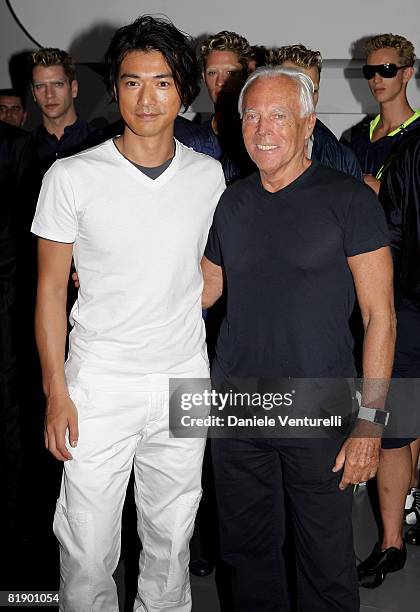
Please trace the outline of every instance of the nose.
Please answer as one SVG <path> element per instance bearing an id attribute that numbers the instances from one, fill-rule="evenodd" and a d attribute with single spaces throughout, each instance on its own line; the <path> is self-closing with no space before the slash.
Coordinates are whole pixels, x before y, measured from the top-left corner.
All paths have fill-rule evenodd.
<path id="1" fill-rule="evenodd" d="M 225 83 L 227 79 L 227 75 L 222 72 L 219 72 L 218 74 L 217 72 L 216 85 L 221 88 Z"/>
<path id="2" fill-rule="evenodd" d="M 144 108 L 145 108 L 153 104 L 154 100 L 154 90 L 152 84 L 147 83 L 143 83 L 139 89 L 138 96 L 138 104 Z"/>
<path id="3" fill-rule="evenodd" d="M 271 132 L 271 126 L 269 118 L 264 116 L 265 115 L 260 115 L 257 126 L 256 134 L 263 136 Z"/>
<path id="4" fill-rule="evenodd" d="M 373 78 L 374 85 L 375 84 L 382 82 L 382 77 L 378 74 L 380 73 L 376 72 Z"/>
<path id="5" fill-rule="evenodd" d="M 55 96 L 55 89 L 53 84 L 51 84 L 47 83 L 46 86 L 45 90 L 45 94 L 47 98 L 50 98 Z"/>

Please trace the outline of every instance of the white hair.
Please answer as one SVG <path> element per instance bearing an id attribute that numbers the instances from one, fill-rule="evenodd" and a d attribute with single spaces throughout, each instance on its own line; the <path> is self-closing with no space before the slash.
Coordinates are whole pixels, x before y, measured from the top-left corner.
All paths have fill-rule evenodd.
<path id="1" fill-rule="evenodd" d="M 308 116 L 314 112 L 314 103 L 313 101 L 314 87 L 312 80 L 304 73 L 294 68 L 288 68 L 281 66 L 264 66 L 257 69 L 249 76 L 240 93 L 238 103 L 238 109 L 241 119 L 243 115 L 243 102 L 245 94 L 250 85 L 259 78 L 275 78 L 281 76 L 286 76 L 295 82 L 298 86 L 302 116 Z"/>

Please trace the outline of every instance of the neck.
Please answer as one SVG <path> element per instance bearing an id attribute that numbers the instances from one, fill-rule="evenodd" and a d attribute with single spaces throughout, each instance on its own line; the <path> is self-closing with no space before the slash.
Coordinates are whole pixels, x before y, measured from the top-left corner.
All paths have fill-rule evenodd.
<path id="1" fill-rule="evenodd" d="M 278 170 L 275 174 L 265 173 L 264 171 L 260 170 L 261 181 L 264 189 L 272 193 L 279 191 L 289 185 L 308 169 L 312 162 L 305 156 L 301 156 L 292 163 L 288 163 L 285 167 Z"/>
<path id="2" fill-rule="evenodd" d="M 63 136 L 65 128 L 73 124 L 77 121 L 77 116 L 74 107 L 67 111 L 64 115 L 56 118 L 50 118 L 43 115 L 43 124 L 46 130 L 51 134 L 55 135 L 59 139 Z"/>
<path id="3" fill-rule="evenodd" d="M 405 95 L 403 100 L 398 100 L 398 99 L 387 102 L 380 105 L 380 123 L 385 131 L 388 133 L 399 127 L 402 124 L 411 117 L 414 111 L 409 104 Z"/>
<path id="4" fill-rule="evenodd" d="M 155 136 L 140 136 L 136 134 L 126 125 L 122 136 L 115 140 L 117 147 L 123 155 L 136 164 L 146 167 L 156 167 L 161 165 L 171 158 L 174 154 L 173 125 L 164 134 L 160 133 Z"/>

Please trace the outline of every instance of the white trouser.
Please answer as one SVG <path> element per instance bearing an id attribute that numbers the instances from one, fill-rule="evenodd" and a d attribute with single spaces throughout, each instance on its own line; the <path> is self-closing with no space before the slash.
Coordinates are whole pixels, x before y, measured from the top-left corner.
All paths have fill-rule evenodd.
<path id="1" fill-rule="evenodd" d="M 188 572 L 189 542 L 201 493 L 201 470 L 205 439 L 168 438 L 168 394 L 161 392 L 108 392 L 70 386 L 70 394 L 78 410 L 79 422 L 79 442 L 77 448 L 71 450 L 73 460 L 65 462 L 61 489 L 54 520 L 54 531 L 60 543 L 61 572 L 60 593 L 60 612 L 118 612 L 117 588 L 112 576 L 119 562 L 122 509 L 131 469 L 134 462 L 135 488 L 139 534 L 143 547 L 140 557 L 140 571 L 137 596 L 134 608 L 135 612 L 190 612 L 191 598 Z"/>

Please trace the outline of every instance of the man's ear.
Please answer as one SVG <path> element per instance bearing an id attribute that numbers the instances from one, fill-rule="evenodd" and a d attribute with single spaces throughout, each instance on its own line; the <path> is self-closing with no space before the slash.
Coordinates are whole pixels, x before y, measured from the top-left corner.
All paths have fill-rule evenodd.
<path id="1" fill-rule="evenodd" d="M 77 97 L 78 93 L 78 81 L 75 79 L 73 79 L 72 83 L 71 81 L 71 86 L 72 98 L 74 99 Z"/>
<path id="2" fill-rule="evenodd" d="M 23 119 L 21 124 L 21 128 L 23 126 L 27 118 L 27 111 L 25 111 L 23 115 Z"/>
<path id="3" fill-rule="evenodd" d="M 313 132 L 315 126 L 316 120 L 316 116 L 315 112 L 314 112 L 307 116 L 307 130 L 306 139 L 310 138 Z"/>
<path id="4" fill-rule="evenodd" d="M 406 68 L 403 71 L 403 80 L 406 84 L 413 77 L 414 73 L 414 68 L 411 66 Z"/>
<path id="5" fill-rule="evenodd" d="M 118 104 L 118 95 L 116 86 L 114 83 L 113 90 L 114 99 Z"/>

